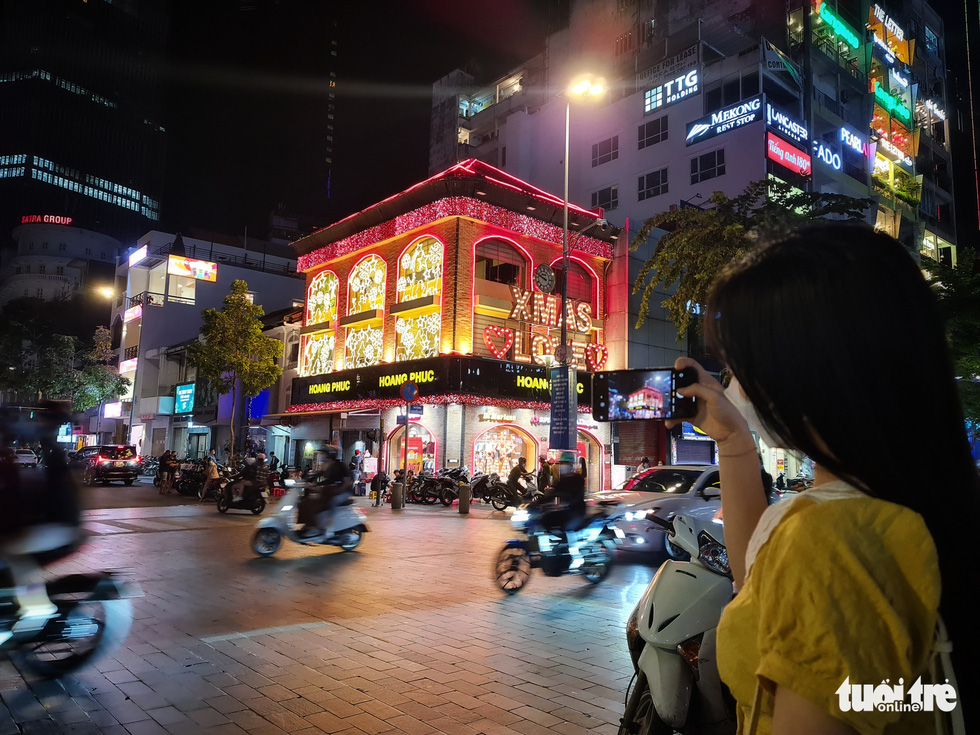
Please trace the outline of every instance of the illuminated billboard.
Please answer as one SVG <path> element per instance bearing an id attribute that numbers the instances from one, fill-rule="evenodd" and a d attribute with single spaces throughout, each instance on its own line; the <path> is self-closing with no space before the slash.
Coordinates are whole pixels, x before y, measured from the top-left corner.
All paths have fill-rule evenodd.
<path id="1" fill-rule="evenodd" d="M 189 258 L 180 256 L 170 255 L 168 261 L 168 274 L 212 282 L 216 282 L 217 278 L 217 263 Z"/>
<path id="2" fill-rule="evenodd" d="M 125 360 L 119 363 L 119 373 L 121 374 L 134 371 L 138 368 L 138 358 L 133 358 L 128 360 Z"/>
<path id="3" fill-rule="evenodd" d="M 194 407 L 195 385 L 194 383 L 176 385 L 175 395 L 174 414 L 184 414 L 191 413 Z"/>
<path id="4" fill-rule="evenodd" d="M 125 310 L 123 317 L 123 322 L 126 323 L 142 317 L 142 306 L 140 303 Z"/>
<path id="5" fill-rule="evenodd" d="M 694 122 L 688 124 L 686 140 L 689 145 L 704 141 L 734 129 L 757 121 L 761 119 L 762 95 L 755 97 L 724 108 Z"/>
<path id="6" fill-rule="evenodd" d="M 117 418 L 121 417 L 122 409 L 122 402 L 114 402 L 104 404 L 104 410 L 103 414 L 104 418 Z"/>
<path id="7" fill-rule="evenodd" d="M 129 258 L 128 264 L 131 268 L 146 258 L 148 253 L 148 250 L 146 244 L 132 253 Z"/>
<path id="8" fill-rule="evenodd" d="M 787 143 L 780 138 L 771 133 L 767 133 L 767 157 L 797 174 L 804 176 L 809 175 L 811 168 L 811 158 L 809 154 Z"/>

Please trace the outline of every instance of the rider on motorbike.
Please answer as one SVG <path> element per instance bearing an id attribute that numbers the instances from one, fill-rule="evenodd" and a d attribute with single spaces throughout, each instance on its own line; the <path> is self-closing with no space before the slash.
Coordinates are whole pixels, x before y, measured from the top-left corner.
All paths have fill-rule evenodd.
<path id="1" fill-rule="evenodd" d="M 24 630 L 38 629 L 58 611 L 47 595 L 38 564 L 61 558 L 76 548 L 83 536 L 81 529 L 81 510 L 75 482 L 69 470 L 65 455 L 54 440 L 59 425 L 69 420 L 68 404 L 49 402 L 41 413 L 39 424 L 24 426 L 22 422 L 7 427 L 11 435 L 0 437 L 0 497 L 6 510 L 0 522 L 0 567 L 5 563 L 9 568 L 20 609 L 18 622 L 15 627 Z M 45 467 L 43 476 L 23 474 L 8 455 L 9 438 L 25 438 L 28 433 L 39 433 Z M 13 634 L 8 631 L 0 635 L 8 639 Z"/>
<path id="2" fill-rule="evenodd" d="M 509 473 L 506 484 L 512 495 L 512 501 L 515 506 L 520 505 L 528 496 L 528 492 L 525 487 L 521 484 L 522 480 L 529 476 L 534 476 L 527 469 L 525 457 L 521 456 L 516 464 Z"/>
<path id="3" fill-rule="evenodd" d="M 299 535 L 304 538 L 310 538 L 322 535 L 329 536 L 333 533 L 332 525 L 335 514 L 336 507 L 347 498 L 353 487 L 353 477 L 351 472 L 345 464 L 339 460 L 339 452 L 337 446 L 329 445 L 324 450 L 328 461 L 312 478 L 317 487 L 320 498 L 320 509 L 316 516 L 316 525 L 306 527 Z"/>
<path id="4" fill-rule="evenodd" d="M 552 505 L 556 507 L 543 513 L 541 523 L 545 528 L 567 533 L 578 526 L 584 518 L 586 509 L 585 499 L 586 491 L 586 480 L 582 475 L 574 472 L 574 455 L 570 452 L 564 452 L 559 463 L 559 480 L 544 496 L 531 503 L 532 507 Z M 569 552 L 572 558 L 571 568 L 575 568 L 584 563 L 577 544 L 569 543 Z"/>

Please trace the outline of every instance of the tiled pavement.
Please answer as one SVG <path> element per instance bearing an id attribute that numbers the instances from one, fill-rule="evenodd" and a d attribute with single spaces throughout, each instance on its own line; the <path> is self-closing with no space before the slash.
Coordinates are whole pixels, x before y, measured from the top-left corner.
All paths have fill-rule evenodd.
<path id="1" fill-rule="evenodd" d="M 0 664 L 0 733 L 102 733 L 139 735 L 196 733 L 270 735 L 277 733 L 408 733 L 568 735 L 615 734 L 631 669 L 623 634 L 625 618 L 656 570 L 628 560 L 595 588 L 577 577 L 547 578 L 536 571 L 527 589 L 514 597 L 503 596 L 491 583 L 490 568 L 501 541 L 513 535 L 504 514 L 476 507 L 467 519 L 453 509 L 409 507 L 405 512 L 368 508 L 370 532 L 356 553 L 288 544 L 272 559 L 257 559 L 248 547 L 256 519 L 249 514 L 220 516 L 208 505 L 88 511 L 93 543 L 52 571 L 61 573 L 95 568 L 130 567 L 147 595 L 135 601 L 136 620 L 124 648 L 95 667 L 58 683 L 27 679 L 8 660 Z"/>

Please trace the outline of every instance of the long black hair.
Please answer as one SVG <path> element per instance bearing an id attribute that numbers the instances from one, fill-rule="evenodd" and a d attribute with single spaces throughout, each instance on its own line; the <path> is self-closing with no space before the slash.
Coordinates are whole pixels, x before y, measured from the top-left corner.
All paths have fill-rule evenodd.
<path id="1" fill-rule="evenodd" d="M 761 245 L 721 275 L 708 302 L 705 328 L 710 346 L 735 374 L 766 427 L 781 440 L 871 496 L 909 507 L 923 518 L 937 547 L 942 584 L 940 611 L 953 641 L 959 700 L 972 693 L 980 647 L 971 609 L 977 577 L 975 552 L 980 503 L 980 480 L 969 446 L 951 358 L 938 303 L 911 253 L 895 240 L 864 225 L 836 223 L 810 226 Z"/>

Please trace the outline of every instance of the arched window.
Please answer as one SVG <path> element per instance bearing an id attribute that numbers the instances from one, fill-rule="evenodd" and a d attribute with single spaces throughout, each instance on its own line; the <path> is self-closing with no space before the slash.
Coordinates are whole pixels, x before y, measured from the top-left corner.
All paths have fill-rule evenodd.
<path id="1" fill-rule="evenodd" d="M 335 321 L 337 317 L 338 293 L 338 278 L 333 272 L 324 271 L 313 278 L 308 289 L 307 302 L 307 312 L 306 325 Z"/>
<path id="2" fill-rule="evenodd" d="M 396 362 L 438 356 L 441 331 L 441 301 L 437 298 L 442 292 L 443 258 L 443 246 L 437 239 L 425 237 L 410 245 L 401 256 L 398 263 L 397 304 L 407 304 L 409 311 L 399 311 L 395 321 L 396 345 Z"/>
<path id="3" fill-rule="evenodd" d="M 371 310 L 384 310 L 386 279 L 386 265 L 384 260 L 376 255 L 370 255 L 359 262 L 351 271 L 348 278 L 348 289 L 349 295 L 348 316 Z"/>
<path id="4" fill-rule="evenodd" d="M 474 277 L 504 284 L 525 287 L 529 265 L 523 253 L 511 244 L 505 241 L 496 239 L 488 239 L 483 241 L 477 246 Z"/>
<path id="5" fill-rule="evenodd" d="M 567 299 L 593 304 L 594 300 L 593 296 L 595 283 L 592 274 L 582 265 L 574 260 L 569 260 Z M 551 266 L 555 270 L 556 280 L 556 285 L 553 293 L 560 295 L 562 286 L 563 276 L 560 259 Z"/>

